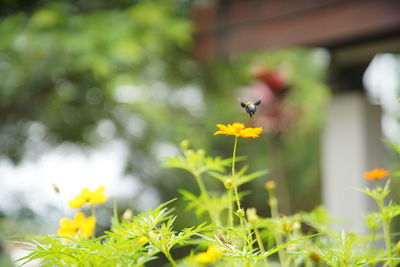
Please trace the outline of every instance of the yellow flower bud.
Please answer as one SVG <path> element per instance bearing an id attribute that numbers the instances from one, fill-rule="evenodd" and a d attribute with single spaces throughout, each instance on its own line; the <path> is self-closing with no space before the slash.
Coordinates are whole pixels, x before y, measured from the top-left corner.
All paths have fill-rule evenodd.
<path id="1" fill-rule="evenodd" d="M 266 182 L 265 187 L 267 190 L 272 190 L 276 188 L 276 184 L 275 182 L 271 180 L 271 181 Z"/>
<path id="2" fill-rule="evenodd" d="M 231 179 L 226 179 L 226 182 L 225 180 L 224 185 L 226 189 L 230 189 L 231 188 L 233 184 L 233 180 Z"/>
<path id="3" fill-rule="evenodd" d="M 240 217 L 244 217 L 245 213 L 243 209 L 238 209 L 236 212 L 237 216 Z"/>
<path id="4" fill-rule="evenodd" d="M 288 232 L 290 232 L 292 229 L 292 225 L 290 223 L 286 222 L 285 221 L 282 225 L 282 227 L 283 231 Z"/>
<path id="5" fill-rule="evenodd" d="M 309 254 L 310 259 L 314 262 L 319 262 L 321 259 L 320 253 L 319 255 L 318 253 L 314 251 Z"/>

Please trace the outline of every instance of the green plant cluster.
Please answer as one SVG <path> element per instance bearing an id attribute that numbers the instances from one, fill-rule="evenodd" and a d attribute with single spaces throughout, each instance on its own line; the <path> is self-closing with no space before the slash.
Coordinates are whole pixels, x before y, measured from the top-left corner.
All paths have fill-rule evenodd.
<path id="1" fill-rule="evenodd" d="M 360 190 L 376 201 L 379 210 L 366 215 L 365 222 L 370 231 L 366 236 L 342 230 L 336 230 L 333 226 L 334 221 L 321 206 L 310 212 L 302 212 L 292 215 L 283 215 L 279 213 L 279 201 L 276 192 L 276 183 L 270 179 L 264 184 L 267 193 L 266 204 L 270 206 L 271 217 L 259 216 L 255 208 L 247 208 L 242 205 L 241 201 L 246 192 L 240 192 L 240 187 L 256 178 L 265 177 L 266 171 L 247 173 L 248 169 L 246 165 L 236 171 L 235 163 L 245 158 L 236 156 L 238 137 L 236 135 L 232 158 L 210 157 L 203 149 L 195 150 L 190 148 L 188 140 L 181 143 L 181 155 L 166 158 L 164 167 L 187 170 L 195 178 L 200 191 L 199 195 L 186 191 L 180 191 L 188 206 L 199 218 L 209 218 L 201 224 L 179 230 L 175 229 L 174 224 L 178 218 L 173 215 L 172 200 L 161 205 L 157 208 L 139 215 L 118 216 L 115 211 L 110 231 L 106 231 L 96 238 L 45 236 L 32 237 L 30 242 L 21 242 L 32 247 L 32 252 L 19 260 L 24 263 L 39 259 L 43 266 L 141 266 L 163 256 L 173 266 L 266 266 L 278 263 L 282 266 L 374 266 L 382 263 L 386 266 L 395 267 L 400 261 L 400 243 L 394 243 L 395 235 L 392 231 L 392 220 L 400 214 L 400 206 L 389 200 L 390 190 L 390 179 L 385 185 Z M 205 186 L 204 179 L 217 179 L 225 188 L 224 192 L 211 190 Z M 183 257 L 174 257 L 174 249 L 187 246 L 190 252 Z M 387 171 L 383 170 L 383 174 L 371 179 L 380 179 L 385 178 Z M 386 244 L 383 248 L 378 242 L 383 239 Z"/>

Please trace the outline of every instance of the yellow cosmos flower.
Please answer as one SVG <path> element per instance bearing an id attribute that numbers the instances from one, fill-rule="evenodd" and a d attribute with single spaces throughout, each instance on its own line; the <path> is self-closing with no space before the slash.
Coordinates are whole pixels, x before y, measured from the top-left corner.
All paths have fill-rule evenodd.
<path id="1" fill-rule="evenodd" d="M 81 194 L 77 196 L 68 203 L 71 208 L 80 208 L 87 203 L 91 206 L 98 204 L 104 203 L 107 199 L 107 197 L 104 193 L 105 188 L 104 186 L 100 186 L 99 188 L 91 192 L 88 188 L 84 188 L 81 192 Z"/>
<path id="2" fill-rule="evenodd" d="M 365 172 L 364 174 L 364 178 L 370 180 L 375 180 L 384 178 L 389 175 L 389 171 L 379 168 L 381 169 L 377 168 L 370 171 Z"/>
<path id="3" fill-rule="evenodd" d="M 254 138 L 259 137 L 263 129 L 261 128 L 245 128 L 244 124 L 236 122 L 235 123 L 226 125 L 220 124 L 216 124 L 219 129 L 219 131 L 215 132 L 214 135 L 218 135 L 222 134 L 227 135 L 231 135 L 239 137 L 247 138 L 251 137 Z"/>
<path id="4" fill-rule="evenodd" d="M 94 216 L 90 216 L 86 218 L 83 212 L 76 213 L 73 220 L 66 218 L 62 218 L 59 223 L 58 235 L 66 237 L 72 237 L 78 235 L 76 234 L 81 234 L 86 237 L 89 238 L 93 236 L 96 223 L 96 219 Z"/>
<path id="5" fill-rule="evenodd" d="M 200 262 L 201 263 L 207 263 L 215 260 L 221 257 L 222 256 L 222 252 L 220 248 L 219 249 L 217 245 L 213 245 L 209 246 L 206 252 L 202 252 L 196 255 L 195 257 L 196 261 Z"/>

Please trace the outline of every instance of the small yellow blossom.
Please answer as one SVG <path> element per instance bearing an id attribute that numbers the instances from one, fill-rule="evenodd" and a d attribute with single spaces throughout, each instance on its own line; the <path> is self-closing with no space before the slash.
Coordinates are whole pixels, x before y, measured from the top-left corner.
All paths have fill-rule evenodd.
<path id="1" fill-rule="evenodd" d="M 384 169 L 379 169 L 377 168 L 370 171 L 364 173 L 364 178 L 370 180 L 375 180 L 384 178 L 389 175 L 389 171 L 388 171 Z"/>
<path id="2" fill-rule="evenodd" d="M 214 259 L 206 252 L 202 252 L 198 254 L 195 257 L 196 261 L 200 262 L 201 263 L 207 263 L 212 261 Z"/>
<path id="3" fill-rule="evenodd" d="M 236 122 L 235 123 L 226 125 L 220 124 L 216 124 L 219 129 L 219 131 L 215 132 L 214 135 L 218 135 L 222 134 L 227 135 L 231 135 L 239 137 L 247 138 L 252 137 L 254 138 L 259 137 L 263 129 L 261 128 L 245 128 L 244 124 Z"/>
<path id="4" fill-rule="evenodd" d="M 83 212 L 76 213 L 73 220 L 66 218 L 62 218 L 59 223 L 58 235 L 68 237 L 76 236 L 77 234 L 81 234 L 86 237 L 88 238 L 93 236 L 96 223 L 96 219 L 94 216 L 90 216 L 86 218 Z"/>
<path id="5" fill-rule="evenodd" d="M 265 185 L 265 188 L 268 190 L 274 190 L 276 188 L 276 184 L 275 181 L 274 181 L 270 180 L 272 181 L 267 181 Z"/>
<path id="6" fill-rule="evenodd" d="M 217 245 L 213 245 L 209 246 L 206 252 L 202 252 L 196 255 L 195 257 L 196 261 L 200 262 L 201 263 L 207 263 L 215 260 L 221 257 L 222 256 L 222 252 L 220 248 L 219 249 Z"/>
<path id="7" fill-rule="evenodd" d="M 137 240 L 138 245 L 139 244 L 143 244 L 149 242 L 149 239 L 147 237 L 143 236 L 141 237 Z"/>
<path id="8" fill-rule="evenodd" d="M 91 206 L 98 204 L 104 203 L 107 199 L 107 197 L 104 193 L 105 188 L 104 186 L 100 186 L 99 188 L 91 192 L 88 188 L 84 188 L 81 192 L 81 194 L 77 196 L 69 202 L 69 206 L 72 208 L 80 208 L 87 203 Z"/>

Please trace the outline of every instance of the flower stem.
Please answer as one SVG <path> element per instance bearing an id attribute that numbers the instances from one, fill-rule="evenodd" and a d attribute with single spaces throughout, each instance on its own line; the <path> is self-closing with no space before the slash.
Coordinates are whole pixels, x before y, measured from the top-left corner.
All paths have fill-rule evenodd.
<path id="1" fill-rule="evenodd" d="M 201 175 L 197 173 L 193 173 L 193 175 L 195 178 L 200 190 L 200 194 L 203 196 L 204 196 L 206 204 L 207 205 L 209 214 L 211 219 L 216 225 L 220 225 L 219 219 L 213 213 L 210 209 L 209 207 L 210 205 L 210 199 L 206 189 L 203 181 Z"/>
<path id="2" fill-rule="evenodd" d="M 176 263 L 171 256 L 169 252 L 164 252 L 164 254 L 169 261 L 172 265 L 172 266 L 177 267 L 177 264 Z"/>
<path id="3" fill-rule="evenodd" d="M 236 153 L 237 143 L 238 137 L 236 136 L 235 138 L 233 151 L 232 160 L 232 177 L 234 180 L 235 176 L 235 163 Z"/>
<path id="4" fill-rule="evenodd" d="M 200 175 L 196 173 L 193 173 L 194 176 L 199 187 L 201 194 L 202 195 L 206 198 L 207 202 L 209 199 L 209 197 L 207 192 L 203 181 Z"/>
<path id="5" fill-rule="evenodd" d="M 96 212 L 94 207 L 92 206 L 90 206 L 90 209 L 93 217 L 96 217 Z"/>
<path id="6" fill-rule="evenodd" d="M 237 135 L 235 138 L 233 150 L 232 161 L 232 176 L 233 182 L 232 186 L 234 191 L 235 197 L 236 198 L 237 210 L 240 210 L 241 208 L 240 200 L 238 195 L 238 191 L 236 183 L 237 181 L 235 173 L 235 163 L 236 153 L 238 137 Z M 241 222 L 242 224 L 242 220 L 240 220 Z"/>
<path id="7" fill-rule="evenodd" d="M 390 258 L 391 259 L 393 257 L 392 253 L 392 249 L 391 230 L 391 218 L 383 218 L 382 223 L 383 228 L 384 236 L 385 243 L 388 254 L 388 258 Z M 384 212 L 384 203 L 383 199 L 376 199 L 378 206 L 382 213 Z M 394 262 L 395 261 L 390 260 L 389 263 L 389 266 L 392 267 L 396 266 Z"/>
<path id="8" fill-rule="evenodd" d="M 278 200 L 275 193 L 275 186 L 271 187 L 267 187 L 267 188 L 269 195 L 269 203 L 271 210 L 271 217 L 277 220 L 279 220 L 278 209 Z M 285 252 L 283 250 L 279 250 L 278 253 L 279 258 L 281 265 L 285 267 L 288 266 L 287 264 Z M 279 232 L 274 234 L 275 241 L 277 246 L 283 244 L 283 241 L 281 236 Z"/>
<path id="9" fill-rule="evenodd" d="M 229 223 L 229 227 L 233 227 L 233 210 L 232 193 L 232 188 L 230 188 L 228 192 L 228 199 L 229 203 L 228 210 Z"/>
<path id="10" fill-rule="evenodd" d="M 254 227 L 254 230 L 258 244 L 259 247 L 261 252 L 264 253 L 265 251 L 265 249 L 263 245 L 260 233 L 258 229 L 259 228 Z"/>
<path id="11" fill-rule="evenodd" d="M 265 253 L 265 249 L 263 244 L 262 241 L 260 233 L 257 227 L 255 226 L 253 226 L 254 232 L 255 233 L 257 242 L 260 249 L 261 253 Z M 267 264 L 267 260 L 266 257 L 263 257 L 264 266 L 268 265 Z"/>

